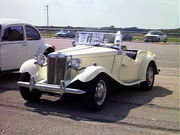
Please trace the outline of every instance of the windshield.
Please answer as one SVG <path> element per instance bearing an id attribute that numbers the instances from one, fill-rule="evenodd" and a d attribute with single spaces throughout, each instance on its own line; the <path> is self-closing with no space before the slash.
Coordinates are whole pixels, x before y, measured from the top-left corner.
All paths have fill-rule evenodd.
<path id="1" fill-rule="evenodd" d="M 150 35 L 159 35 L 159 32 L 153 31 L 152 31 L 148 33 L 150 33 Z"/>
<path id="2" fill-rule="evenodd" d="M 115 47 L 115 48 L 120 46 L 121 44 L 121 37 L 122 37 L 120 32 L 119 32 L 115 34 L 111 33 L 107 33 L 91 32 L 77 32 L 76 35 L 74 42 L 74 45 L 100 45 L 104 46 Z"/>
<path id="3" fill-rule="evenodd" d="M 60 33 L 68 33 L 68 31 L 66 30 L 61 30 Z"/>

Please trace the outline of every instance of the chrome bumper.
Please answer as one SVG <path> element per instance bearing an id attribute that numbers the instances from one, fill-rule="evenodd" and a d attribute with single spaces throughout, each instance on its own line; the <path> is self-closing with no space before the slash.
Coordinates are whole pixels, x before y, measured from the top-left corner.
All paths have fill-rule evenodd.
<path id="1" fill-rule="evenodd" d="M 17 82 L 19 86 L 24 87 L 26 87 L 30 89 L 38 89 L 39 91 L 50 92 L 59 94 L 63 95 L 64 93 L 75 94 L 83 94 L 87 93 L 83 90 L 70 88 L 66 88 L 65 86 L 65 82 L 63 81 L 60 82 L 60 85 L 49 84 L 45 83 L 35 83 L 35 81 L 31 78 L 30 82 L 26 82 L 20 81 Z"/>

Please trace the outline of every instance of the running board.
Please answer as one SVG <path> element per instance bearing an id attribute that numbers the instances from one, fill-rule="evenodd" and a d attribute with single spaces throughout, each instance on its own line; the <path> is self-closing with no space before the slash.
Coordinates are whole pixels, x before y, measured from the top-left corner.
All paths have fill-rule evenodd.
<path id="1" fill-rule="evenodd" d="M 126 82 L 118 81 L 119 83 L 125 86 L 131 86 L 136 85 L 142 82 L 144 82 L 144 80 L 136 80 L 138 81 Z"/>

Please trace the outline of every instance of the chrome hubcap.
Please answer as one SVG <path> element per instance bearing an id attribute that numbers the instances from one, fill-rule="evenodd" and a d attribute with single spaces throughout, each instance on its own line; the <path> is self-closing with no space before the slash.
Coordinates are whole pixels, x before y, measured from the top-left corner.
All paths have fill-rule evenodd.
<path id="1" fill-rule="evenodd" d="M 102 80 L 100 80 L 97 85 L 95 91 L 95 96 L 96 102 L 98 105 L 102 105 L 105 99 L 106 95 L 106 85 L 104 81 Z"/>
<path id="2" fill-rule="evenodd" d="M 153 82 L 154 78 L 154 76 L 153 69 L 150 67 L 147 72 L 147 78 L 148 86 L 151 86 Z"/>

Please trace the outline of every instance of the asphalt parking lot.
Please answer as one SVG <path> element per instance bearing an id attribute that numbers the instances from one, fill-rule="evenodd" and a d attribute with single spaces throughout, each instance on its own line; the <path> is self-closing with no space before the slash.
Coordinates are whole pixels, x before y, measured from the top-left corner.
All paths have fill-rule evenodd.
<path id="1" fill-rule="evenodd" d="M 180 45 L 172 44 L 165 45 L 161 44 L 130 42 L 124 42 L 123 45 L 126 45 L 130 49 L 136 49 L 149 50 L 156 54 L 157 56 L 158 65 L 161 70 L 160 74 L 156 76 L 154 87 L 151 91 L 142 91 L 135 87 L 124 88 L 116 87 L 113 90 L 110 94 L 106 107 L 102 111 L 97 113 L 91 112 L 85 107 L 86 105 L 83 101 L 83 97 L 79 96 L 76 96 L 70 99 L 61 99 L 58 97 L 53 97 L 44 95 L 39 103 L 31 103 L 24 101 L 21 97 L 16 83 L 20 74 L 16 72 L 6 75 L 0 76 L 0 134 L 24 134 L 29 135 L 36 134 L 43 134 L 52 135 L 56 134 L 69 135 L 118 135 L 120 134 L 125 135 L 138 135 L 142 134 L 146 135 L 150 134 L 155 135 L 168 134 L 179 134 L 180 130 L 179 95 L 180 74 L 179 70 L 180 60 L 179 54 L 180 50 Z M 55 45 L 57 50 L 70 47 L 73 39 L 63 39 L 47 38 L 45 42 Z"/>

